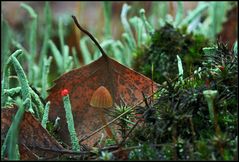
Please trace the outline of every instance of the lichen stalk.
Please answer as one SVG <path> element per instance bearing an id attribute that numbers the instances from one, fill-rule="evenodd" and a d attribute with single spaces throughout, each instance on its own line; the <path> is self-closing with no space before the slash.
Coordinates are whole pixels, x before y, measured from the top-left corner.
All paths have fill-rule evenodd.
<path id="1" fill-rule="evenodd" d="M 71 109 L 71 105 L 69 97 L 69 95 L 65 95 L 67 96 L 63 96 L 64 107 L 65 109 L 67 122 L 68 128 L 70 135 L 72 145 L 72 149 L 75 151 L 80 151 L 80 147 L 78 138 L 75 130 L 73 117 Z"/>

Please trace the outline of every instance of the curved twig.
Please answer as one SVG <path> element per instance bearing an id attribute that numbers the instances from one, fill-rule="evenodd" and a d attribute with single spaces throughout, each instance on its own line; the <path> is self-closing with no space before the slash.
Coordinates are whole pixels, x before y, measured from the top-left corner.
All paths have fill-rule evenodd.
<path id="1" fill-rule="evenodd" d="M 90 33 L 86 30 L 81 27 L 76 18 L 73 14 L 72 17 L 76 25 L 79 29 L 90 37 L 93 42 L 94 42 L 101 52 L 103 57 L 107 57 L 106 53 L 104 51 L 97 41 L 92 35 L 91 33 Z"/>

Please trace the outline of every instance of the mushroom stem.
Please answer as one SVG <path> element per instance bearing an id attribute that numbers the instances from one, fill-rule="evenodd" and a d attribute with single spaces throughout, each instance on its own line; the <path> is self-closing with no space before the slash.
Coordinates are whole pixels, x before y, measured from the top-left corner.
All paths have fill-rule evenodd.
<path id="1" fill-rule="evenodd" d="M 106 126 L 105 129 L 105 130 L 107 134 L 111 139 L 115 140 L 115 141 L 118 145 L 118 142 L 114 136 L 109 126 Z M 107 125 L 107 121 L 106 121 L 103 111 L 100 111 L 100 117 L 103 124 L 104 125 Z"/>

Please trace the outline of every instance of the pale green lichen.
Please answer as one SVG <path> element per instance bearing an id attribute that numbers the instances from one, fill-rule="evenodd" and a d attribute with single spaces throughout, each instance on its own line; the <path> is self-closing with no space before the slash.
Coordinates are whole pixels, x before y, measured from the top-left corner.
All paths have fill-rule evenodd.
<path id="1" fill-rule="evenodd" d="M 183 3 L 182 1 L 178 1 L 177 4 L 177 13 L 176 13 L 174 26 L 177 27 L 183 19 L 184 12 Z"/>
<path id="2" fill-rule="evenodd" d="M 30 25 L 29 36 L 28 40 L 29 50 L 30 55 L 29 55 L 28 59 L 29 63 L 28 70 L 28 77 L 30 81 L 34 80 L 34 75 L 37 75 L 31 69 L 34 65 L 34 61 L 36 57 L 37 52 L 36 48 L 37 44 L 37 15 L 35 11 L 34 11 L 32 7 L 25 3 L 22 3 L 21 6 L 23 8 L 28 12 L 32 19 L 32 21 Z"/>
<path id="3" fill-rule="evenodd" d="M 142 7 L 142 9 L 140 9 L 140 15 L 142 22 L 143 20 L 144 26 L 145 28 L 148 33 L 150 34 L 154 33 L 154 29 L 147 20 L 145 16 L 145 11 Z"/>
<path id="4" fill-rule="evenodd" d="M 46 58 L 47 50 L 49 49 L 48 42 L 50 39 L 51 34 L 52 30 L 52 13 L 50 7 L 49 2 L 45 2 L 44 13 L 44 17 L 46 26 L 44 30 L 44 35 L 42 47 L 40 54 L 40 64 L 42 64 L 43 63 L 45 58 Z"/>
<path id="5" fill-rule="evenodd" d="M 66 116 L 68 128 L 70 135 L 72 145 L 72 149 L 75 151 L 80 151 L 80 147 L 78 138 L 75 130 L 73 117 L 71 107 L 70 98 L 69 100 L 69 95 L 63 97 L 64 106 L 66 114 Z"/>
<path id="6" fill-rule="evenodd" d="M 36 113 L 37 118 L 40 119 L 42 118 L 44 109 L 43 103 L 41 101 L 39 96 L 33 91 L 31 87 L 30 88 L 30 93 L 32 98 L 31 98 L 33 103 L 35 104 L 35 108 L 34 105 L 32 108 L 34 109 L 34 113 Z M 21 91 L 22 88 L 20 87 L 17 87 L 9 89 L 6 90 L 5 88 L 4 93 L 10 97 L 14 97 L 14 95 L 20 95 Z"/>
<path id="7" fill-rule="evenodd" d="M 121 21 L 123 25 L 124 29 L 129 36 L 131 45 L 131 47 L 135 48 L 136 44 L 135 40 L 134 39 L 133 33 L 128 22 L 127 18 L 127 14 L 131 7 L 132 6 L 126 5 L 128 4 L 123 4 L 121 15 Z"/>
<path id="8" fill-rule="evenodd" d="M 207 90 L 203 91 L 203 94 L 206 100 L 208 105 L 210 118 L 213 123 L 215 123 L 214 107 L 214 100 L 216 97 L 218 93 L 218 91 L 216 90 Z"/>
<path id="9" fill-rule="evenodd" d="M 25 102 L 26 99 L 30 99 L 31 102 L 31 99 L 30 88 L 28 82 L 28 81 L 25 74 L 23 69 L 22 68 L 20 64 L 14 55 L 12 55 L 11 58 L 11 60 L 15 69 L 17 76 L 18 74 L 18 79 L 21 86 L 21 92 L 22 98 Z M 33 114 L 34 112 L 32 108 L 31 103 L 30 101 L 30 103 L 30 107 L 29 105 L 28 111 L 32 112 Z"/>
<path id="10" fill-rule="evenodd" d="M 142 21 L 139 17 L 135 16 L 131 18 L 130 17 L 129 21 L 132 25 L 134 28 L 136 33 L 137 33 L 136 37 L 137 35 L 136 39 L 137 37 L 137 47 L 141 47 L 140 46 L 142 43 L 142 39 L 143 41 L 142 35 L 144 32 L 143 33 L 144 27 L 144 25 Z"/>
<path id="11" fill-rule="evenodd" d="M 14 96 L 15 95 L 20 94 L 21 90 L 21 87 L 14 87 L 16 88 L 6 89 L 5 88 L 4 93 L 10 97 Z"/>
<path id="12" fill-rule="evenodd" d="M 105 22 L 104 21 L 105 27 L 104 26 L 105 31 L 105 37 L 108 38 L 106 37 L 111 37 L 112 34 L 111 29 L 111 17 L 112 13 L 111 11 L 112 5 L 111 3 L 113 2 L 105 1 L 103 2 L 104 6 L 103 4 L 104 10 L 104 16 L 105 20 L 104 18 Z"/>
<path id="13" fill-rule="evenodd" d="M 183 69 L 182 62 L 181 58 L 177 55 L 178 67 L 178 75 L 181 82 L 183 82 Z"/>
<path id="14" fill-rule="evenodd" d="M 29 98 L 28 98 L 22 103 L 19 98 L 15 101 L 17 101 L 18 108 L 19 107 L 17 112 L 7 133 L 3 144 L 1 150 L 1 159 L 3 159 L 6 153 L 7 150 L 8 154 L 8 160 L 20 160 L 18 145 L 18 139 L 20 127 L 21 122 L 23 118 L 25 111 L 26 108 L 27 110 L 30 105 L 30 101 L 31 102 Z"/>
<path id="15" fill-rule="evenodd" d="M 43 128 L 46 128 L 46 126 L 48 119 L 49 109 L 50 105 L 50 101 L 49 100 L 45 106 L 44 112 L 41 124 Z"/>
<path id="16" fill-rule="evenodd" d="M 48 81 L 48 77 L 50 66 L 52 60 L 52 56 L 51 56 L 47 59 L 48 58 L 44 58 L 43 64 L 42 75 L 42 88 L 41 93 L 42 91 L 42 97 L 45 99 L 47 96 L 47 91 Z"/>
<path id="17" fill-rule="evenodd" d="M 0 88 L 2 88 L 1 91 L 1 107 L 4 107 L 6 103 L 8 97 L 5 93 L 4 95 L 4 90 L 8 89 L 9 87 L 9 68 L 11 64 L 11 61 L 12 57 L 10 57 L 7 61 L 3 71 L 2 87 Z M 15 57 L 16 57 L 20 55 L 21 53 L 22 55 L 22 50 L 17 50 L 11 55 Z"/>
<path id="18" fill-rule="evenodd" d="M 34 111 L 38 117 L 38 119 L 42 120 L 41 119 L 43 115 L 44 110 L 44 106 L 40 99 L 40 97 L 33 91 L 31 87 L 30 88 L 30 92 L 32 101 L 35 105 Z"/>

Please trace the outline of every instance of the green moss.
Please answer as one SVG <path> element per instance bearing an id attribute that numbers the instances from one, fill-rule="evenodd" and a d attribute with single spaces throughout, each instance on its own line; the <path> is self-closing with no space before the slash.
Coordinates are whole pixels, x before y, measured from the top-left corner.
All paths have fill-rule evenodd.
<path id="1" fill-rule="evenodd" d="M 155 123 L 146 122 L 139 127 L 137 127 L 130 139 L 131 143 L 140 143 L 144 144 L 150 142 L 151 146 L 156 143 L 162 146 L 155 149 L 164 154 L 159 157 L 165 160 L 188 160 L 186 159 L 195 160 L 203 159 L 206 160 L 224 160 L 233 159 L 236 153 L 237 147 L 236 143 L 238 122 L 237 111 L 236 107 L 238 107 L 238 86 L 237 82 L 238 66 L 237 55 L 233 55 L 233 51 L 229 51 L 225 45 L 218 43 L 216 48 L 212 48 L 212 54 L 203 54 L 202 63 L 202 69 L 200 73 L 196 72 L 192 76 L 184 78 L 183 82 L 176 80 L 168 81 L 163 90 L 161 90 L 154 100 L 150 107 L 155 109 L 157 115 Z M 213 114 L 208 111 L 207 101 L 204 97 L 204 93 L 210 90 L 213 90 L 218 93 L 214 99 L 213 108 L 214 106 Z M 218 67 L 223 65 L 225 68 L 218 69 Z M 213 119 L 217 124 L 216 126 L 212 121 Z M 210 118 L 210 114 L 215 116 Z"/>
<path id="2" fill-rule="evenodd" d="M 151 64 L 154 64 L 155 68 L 154 70 L 155 74 L 154 79 L 156 82 L 161 83 L 165 80 L 163 74 L 169 75 L 167 77 L 173 78 L 177 77 L 178 72 L 177 61 L 177 54 L 182 60 L 185 71 L 185 77 L 192 73 L 192 69 L 200 66 L 203 52 L 202 49 L 203 47 L 208 46 L 208 40 L 202 35 L 195 35 L 191 33 L 186 33 L 185 28 L 179 29 L 175 29 L 171 24 L 167 24 L 158 30 L 152 35 L 151 44 L 149 47 L 146 47 L 141 50 L 139 48 L 137 51 L 137 56 L 134 67 L 138 71 L 151 78 Z"/>
<path id="3" fill-rule="evenodd" d="M 159 154 L 156 149 L 148 144 L 143 144 L 142 147 L 141 147 L 137 149 L 135 149 L 129 153 L 129 160 L 153 160 L 158 159 L 158 156 Z M 139 146 L 141 146 L 140 143 Z"/>

